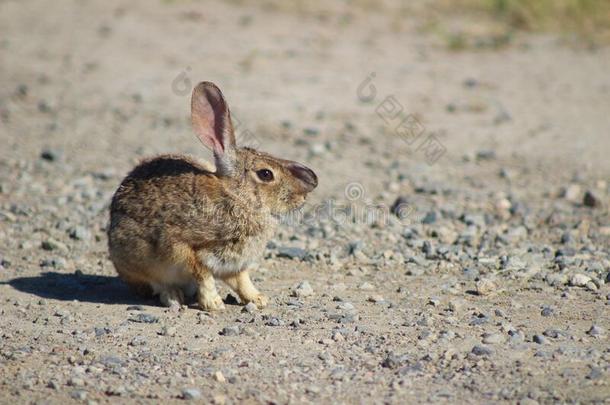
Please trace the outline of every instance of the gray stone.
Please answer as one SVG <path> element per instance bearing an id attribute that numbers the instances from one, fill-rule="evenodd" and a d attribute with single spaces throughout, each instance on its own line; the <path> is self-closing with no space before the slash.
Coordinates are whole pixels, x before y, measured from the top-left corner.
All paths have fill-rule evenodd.
<path id="1" fill-rule="evenodd" d="M 337 306 L 337 310 L 338 309 L 346 311 L 351 311 L 355 309 L 354 305 L 348 302 L 343 302 Z"/>
<path id="2" fill-rule="evenodd" d="M 548 284 L 552 286 L 557 286 L 555 287 L 562 286 L 568 284 L 569 280 L 569 277 L 565 274 L 552 273 L 548 273 L 547 275 L 546 273 L 545 279 Z"/>
<path id="3" fill-rule="evenodd" d="M 54 316 L 60 317 L 63 318 L 71 316 L 69 315 L 71 314 L 67 311 L 63 309 L 58 309 L 54 312 Z"/>
<path id="4" fill-rule="evenodd" d="M 105 356 L 103 357 L 99 360 L 101 364 L 110 369 L 114 369 L 125 365 L 125 362 L 119 357 L 115 355 L 108 355 L 110 356 Z"/>
<path id="5" fill-rule="evenodd" d="M 164 336 L 172 337 L 176 335 L 177 331 L 177 330 L 175 327 L 171 326 L 164 326 L 159 333 L 159 335 Z"/>
<path id="6" fill-rule="evenodd" d="M 62 152 L 60 150 L 51 148 L 46 148 L 41 151 L 40 158 L 47 161 L 52 162 L 58 161 L 61 157 L 62 156 Z"/>
<path id="7" fill-rule="evenodd" d="M 313 127 L 307 127 L 303 129 L 303 133 L 306 135 L 311 136 L 317 136 L 320 132 L 321 131 L 317 128 Z"/>
<path id="8" fill-rule="evenodd" d="M 407 356 L 399 356 L 393 353 L 389 353 L 384 359 L 381 364 L 381 366 L 385 368 L 394 369 L 399 367 L 406 363 L 408 360 Z"/>
<path id="9" fill-rule="evenodd" d="M 581 194 L 581 187 L 577 184 L 571 184 L 566 187 L 562 189 L 560 193 L 560 197 L 564 198 L 569 201 L 575 203 L 579 201 Z"/>
<path id="10" fill-rule="evenodd" d="M 477 151 L 476 155 L 476 159 L 478 160 L 485 161 L 495 160 L 496 158 L 496 153 L 494 150 L 488 149 L 486 150 L 481 150 Z"/>
<path id="11" fill-rule="evenodd" d="M 52 389 L 57 390 L 60 388 L 60 385 L 55 381 L 52 380 L 47 383 L 47 387 Z"/>
<path id="12" fill-rule="evenodd" d="M 191 400 L 200 399 L 202 394 L 200 390 L 195 388 L 186 388 L 182 390 L 182 398 L 186 400 Z"/>
<path id="13" fill-rule="evenodd" d="M 592 281 L 590 277 L 583 274 L 577 273 L 578 274 L 574 274 L 570 277 L 569 282 L 571 286 L 583 287 L 587 286 L 588 283 Z"/>
<path id="14" fill-rule="evenodd" d="M 156 316 L 151 314 L 145 313 L 139 313 L 132 315 L 129 319 L 129 321 L 139 323 L 158 323 L 160 319 Z"/>
<path id="15" fill-rule="evenodd" d="M 597 380 L 602 378 L 604 374 L 600 368 L 591 366 L 591 368 L 589 374 L 587 374 L 586 378 L 590 380 Z"/>
<path id="16" fill-rule="evenodd" d="M 360 290 L 369 291 L 374 289 L 375 287 L 371 284 L 369 282 L 365 282 L 358 287 Z"/>
<path id="17" fill-rule="evenodd" d="M 368 297 L 367 296 L 367 301 L 375 303 L 381 303 L 385 302 L 384 298 L 380 295 L 379 294 L 375 294 Z"/>
<path id="18" fill-rule="evenodd" d="M 485 346 L 477 345 L 475 345 L 472 349 L 471 351 L 474 355 L 479 356 L 489 356 L 493 354 L 493 350 L 492 349 Z"/>
<path id="19" fill-rule="evenodd" d="M 533 342 L 540 344 L 545 344 L 548 342 L 546 338 L 542 335 L 537 334 L 535 335 L 532 337 Z"/>
<path id="20" fill-rule="evenodd" d="M 597 325 L 592 325 L 590 329 L 587 332 L 587 334 L 593 337 L 599 337 L 605 334 L 605 332 L 603 328 Z"/>
<path id="21" fill-rule="evenodd" d="M 307 280 L 305 280 L 301 282 L 293 289 L 292 294 L 292 296 L 300 298 L 307 297 L 313 295 L 314 291 L 310 284 Z"/>
<path id="22" fill-rule="evenodd" d="M 478 325 L 482 325 L 487 324 L 490 320 L 489 316 L 485 315 L 487 314 L 480 313 L 474 316 L 470 322 L 469 325 L 475 326 Z"/>
<path id="23" fill-rule="evenodd" d="M 485 344 L 500 344 L 505 342 L 506 338 L 503 334 L 499 333 L 484 333 L 482 342 Z"/>
<path id="24" fill-rule="evenodd" d="M 466 225 L 471 226 L 476 226 L 480 228 L 486 227 L 486 223 L 485 218 L 482 214 L 464 214 L 461 218 L 461 219 Z"/>
<path id="25" fill-rule="evenodd" d="M 525 397 L 527 398 L 523 398 L 518 401 L 518 405 L 539 405 L 539 402 L 533 399 L 529 398 Z"/>
<path id="26" fill-rule="evenodd" d="M 77 391 L 73 391 L 70 395 L 72 399 L 84 401 L 87 397 L 87 392 L 83 390 L 75 390 Z"/>
<path id="27" fill-rule="evenodd" d="M 85 385 L 85 381 L 82 378 L 78 377 L 73 377 L 69 379 L 68 384 L 69 386 L 78 387 L 82 387 Z"/>
<path id="28" fill-rule="evenodd" d="M 57 251 L 68 252 L 68 248 L 66 244 L 57 240 L 52 238 L 45 239 L 47 240 L 42 241 L 41 245 L 42 249 L 49 251 Z"/>
<path id="29" fill-rule="evenodd" d="M 501 309 L 497 308 L 494 310 L 494 314 L 499 317 L 504 318 L 506 318 L 506 315 Z"/>
<path id="30" fill-rule="evenodd" d="M 428 304 L 437 307 L 435 306 L 439 306 L 441 302 L 440 299 L 439 299 L 435 297 L 432 297 L 428 299 Z"/>
<path id="31" fill-rule="evenodd" d="M 90 239 L 91 235 L 89 230 L 86 228 L 82 226 L 77 226 L 70 228 L 68 232 L 71 239 L 72 238 L 73 239 L 82 241 Z"/>
<path id="32" fill-rule="evenodd" d="M 241 332 L 239 326 L 235 325 L 230 325 L 232 326 L 227 326 L 223 328 L 220 332 L 220 335 L 225 336 L 238 336 Z"/>
<path id="33" fill-rule="evenodd" d="M 277 326 L 283 326 L 284 324 L 284 322 L 280 319 L 277 317 L 270 317 L 264 325 L 276 327 Z"/>
<path id="34" fill-rule="evenodd" d="M 438 215 L 436 211 L 429 211 L 425 216 L 422 221 L 423 224 L 433 224 L 437 221 Z"/>
<path id="35" fill-rule="evenodd" d="M 488 295 L 495 292 L 497 290 L 497 286 L 492 280 L 488 279 L 482 279 L 476 282 L 476 291 L 478 295 L 483 296 Z"/>
<path id="36" fill-rule="evenodd" d="M 479 277 L 480 273 L 479 272 L 476 268 L 468 267 L 467 267 L 463 269 L 463 275 L 468 279 L 473 280 Z"/>
<path id="37" fill-rule="evenodd" d="M 452 312 L 457 312 L 463 307 L 464 303 L 463 301 L 455 299 L 453 299 L 448 302 L 448 309 Z"/>
<path id="38" fill-rule="evenodd" d="M 111 332 L 112 331 L 108 328 L 102 327 L 95 327 L 94 329 L 94 333 L 96 337 L 101 337 L 107 334 L 110 334 Z"/>
<path id="39" fill-rule="evenodd" d="M 364 243 L 360 240 L 355 240 L 348 243 L 348 253 L 352 255 L 353 255 L 362 250 Z"/>
<path id="40" fill-rule="evenodd" d="M 307 257 L 307 251 L 301 248 L 295 247 L 277 247 L 277 257 L 284 258 L 303 260 Z"/>
<path id="41" fill-rule="evenodd" d="M 393 203 L 390 208 L 390 212 L 394 215 L 401 219 L 406 219 L 411 212 L 411 206 L 407 198 L 403 196 L 399 196 Z"/>
<path id="42" fill-rule="evenodd" d="M 525 338 L 525 334 L 520 330 L 509 330 L 508 332 L 510 337 L 510 341 L 513 343 L 519 343 L 523 342 Z"/>
<path id="43" fill-rule="evenodd" d="M 315 142 L 310 145 L 309 149 L 309 153 L 313 156 L 320 156 L 326 153 L 328 149 L 327 148 L 326 144 L 318 142 Z"/>
<path id="44" fill-rule="evenodd" d="M 551 338 L 556 339 L 563 335 L 563 332 L 560 331 L 556 329 L 546 329 L 543 333 L 544 336 Z"/>
<path id="45" fill-rule="evenodd" d="M 597 195 L 593 192 L 589 190 L 585 192 L 585 194 L 583 198 L 583 204 L 588 207 L 595 208 L 601 206 L 601 201 Z"/>
<path id="46" fill-rule="evenodd" d="M 251 314 L 257 312 L 258 309 L 256 305 L 252 302 L 251 302 L 247 304 L 242 308 L 242 312 Z"/>

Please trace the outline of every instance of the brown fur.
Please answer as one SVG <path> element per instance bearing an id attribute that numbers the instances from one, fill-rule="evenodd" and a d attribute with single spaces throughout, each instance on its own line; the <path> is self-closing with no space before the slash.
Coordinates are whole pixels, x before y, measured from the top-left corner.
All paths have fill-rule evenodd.
<path id="1" fill-rule="evenodd" d="M 193 92 L 193 116 L 194 127 L 203 142 L 211 146 L 215 153 L 217 171 L 212 171 L 210 166 L 184 156 L 165 155 L 144 161 L 132 170 L 122 182 L 112 199 L 108 235 L 110 257 L 120 277 L 137 291 L 152 292 L 159 294 L 164 304 L 182 303 L 191 286 L 197 289 L 200 303 L 204 309 L 217 309 L 223 306 L 214 287 L 213 277 L 220 277 L 236 289 L 242 300 L 256 301 L 261 307 L 267 300 L 242 275 L 262 253 L 274 227 L 273 215 L 287 212 L 303 204 L 306 194 L 318 185 L 314 174 L 302 165 L 247 148 L 239 148 L 235 145 L 229 111 L 219 90 L 211 83 L 202 83 Z M 262 169 L 272 170 L 274 177 L 272 181 L 261 181 L 256 172 Z M 213 108 L 206 105 L 213 102 Z"/>

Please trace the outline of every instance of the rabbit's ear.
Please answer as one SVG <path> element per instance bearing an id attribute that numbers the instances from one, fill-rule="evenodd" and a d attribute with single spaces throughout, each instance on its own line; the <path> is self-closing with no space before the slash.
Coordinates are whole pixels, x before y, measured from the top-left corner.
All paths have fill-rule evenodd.
<path id="1" fill-rule="evenodd" d="M 201 82 L 193 90 L 191 102 L 191 117 L 193 129 L 202 143 L 213 151 L 216 162 L 217 170 L 220 174 L 230 175 L 235 166 L 236 152 L 235 138 L 229 109 L 219 88 L 214 84 L 210 82 Z"/>

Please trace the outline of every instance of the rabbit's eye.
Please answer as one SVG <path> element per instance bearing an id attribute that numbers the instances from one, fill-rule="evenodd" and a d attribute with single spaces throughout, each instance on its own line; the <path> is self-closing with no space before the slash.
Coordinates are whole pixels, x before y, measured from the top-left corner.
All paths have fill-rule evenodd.
<path id="1" fill-rule="evenodd" d="M 273 180 L 274 176 L 272 171 L 268 169 L 263 169 L 256 171 L 256 173 L 259 179 L 264 182 L 269 182 Z"/>

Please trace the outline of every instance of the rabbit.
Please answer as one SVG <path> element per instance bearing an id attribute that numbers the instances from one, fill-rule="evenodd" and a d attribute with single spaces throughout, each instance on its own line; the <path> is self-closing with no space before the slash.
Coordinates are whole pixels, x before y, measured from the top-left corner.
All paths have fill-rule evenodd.
<path id="1" fill-rule="evenodd" d="M 120 278 L 138 293 L 158 296 L 162 306 L 182 305 L 188 297 L 196 296 L 200 308 L 207 311 L 224 309 L 224 304 L 215 286 L 215 279 L 220 279 L 236 292 L 243 304 L 253 303 L 259 308 L 265 307 L 270 300 L 254 286 L 249 275 L 273 234 L 279 216 L 301 207 L 309 193 L 317 187 L 318 179 L 313 170 L 299 163 L 278 158 L 251 148 L 237 146 L 229 108 L 219 88 L 211 82 L 201 82 L 193 89 L 191 103 L 191 120 L 194 131 L 203 144 L 212 150 L 216 168 L 188 157 L 175 155 L 162 155 L 142 162 L 125 177 L 112 198 L 108 231 L 109 256 Z"/>

